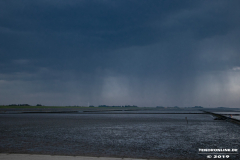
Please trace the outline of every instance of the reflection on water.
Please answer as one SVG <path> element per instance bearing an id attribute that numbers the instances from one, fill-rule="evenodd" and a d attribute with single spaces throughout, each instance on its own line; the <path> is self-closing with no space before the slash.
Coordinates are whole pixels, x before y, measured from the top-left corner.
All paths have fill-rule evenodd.
<path id="1" fill-rule="evenodd" d="M 205 155 L 198 155 L 198 148 L 239 148 L 240 134 L 240 126 L 224 121 L 214 121 L 210 115 L 204 114 L 15 114 L 4 114 L 0 116 L 0 136 L 1 140 L 0 147 L 0 152 L 29 153 L 56 154 L 73 155 L 101 156 L 122 157 L 157 158 L 185 157 L 200 158 L 206 158 Z M 189 120 L 187 125 L 185 117 Z"/>

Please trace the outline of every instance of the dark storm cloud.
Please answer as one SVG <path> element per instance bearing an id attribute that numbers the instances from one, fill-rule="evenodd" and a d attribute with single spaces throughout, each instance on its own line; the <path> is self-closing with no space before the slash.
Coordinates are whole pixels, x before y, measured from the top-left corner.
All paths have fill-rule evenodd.
<path id="1" fill-rule="evenodd" d="M 32 103 L 37 102 L 37 97 L 49 104 L 81 104 L 90 101 L 96 104 L 130 104 L 154 106 L 159 105 L 206 105 L 211 104 L 215 106 L 221 105 L 222 100 L 218 102 L 218 97 L 223 97 L 228 94 L 234 98 L 233 94 L 239 93 L 238 84 L 239 50 L 239 18 L 238 1 L 166 1 L 154 0 L 150 1 L 134 0 L 121 0 L 113 1 L 109 0 L 51 1 L 44 0 L 38 1 L 20 0 L 22 1 L 1 1 L 0 22 L 0 73 L 2 93 L 8 93 L 5 97 L 11 97 L 13 87 L 24 94 L 16 99 L 15 103 L 22 101 L 28 97 L 32 97 Z M 228 106 L 237 104 L 239 100 L 233 99 L 229 100 Z M 215 94 L 219 95 L 211 100 L 207 98 Z M 6 103 L 11 103 L 9 99 Z"/>
<path id="2" fill-rule="evenodd" d="M 115 1 L 116 5 L 110 5 L 114 1 L 87 1 L 76 3 L 76 5 L 63 5 L 59 7 L 46 3 L 35 1 L 36 2 L 22 1 L 22 3 L 17 5 L 12 8 L 7 8 L 11 2 L 5 2 L 6 8 L 10 10 L 7 16 L 3 17 L 2 20 L 3 27 L 16 31 L 39 33 L 32 36 L 40 36 L 39 39 L 47 39 L 51 36 L 53 41 L 57 41 L 57 44 L 76 45 L 86 50 L 92 50 L 94 46 L 96 51 L 106 49 L 120 47 L 125 47 L 135 45 L 144 45 L 155 42 L 160 39 L 159 36 L 164 35 L 164 30 L 158 28 L 154 28 L 154 21 L 163 19 L 167 13 L 176 12 L 186 7 L 186 3 L 176 2 L 172 5 L 163 1 L 154 1 L 150 2 L 142 1 Z M 49 36 L 43 36 L 46 34 Z"/>

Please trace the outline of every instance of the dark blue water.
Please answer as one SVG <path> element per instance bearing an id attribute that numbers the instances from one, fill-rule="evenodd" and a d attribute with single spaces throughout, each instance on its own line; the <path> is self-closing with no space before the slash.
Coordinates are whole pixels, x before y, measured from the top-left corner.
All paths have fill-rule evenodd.
<path id="1" fill-rule="evenodd" d="M 240 135 L 240 126 L 226 121 L 214 121 L 210 115 L 204 114 L 0 114 L 0 140 L 1 138 L 0 149 L 0 153 L 21 153 L 44 154 L 76 155 L 89 156 L 129 157 L 142 158 L 193 158 L 201 158 L 206 159 L 206 155 L 202 155 L 198 154 L 198 148 L 235 148 L 239 149 Z M 238 157 L 238 155 L 230 155 L 233 159 Z M 187 122 L 185 117 L 187 117 L 188 123 Z"/>

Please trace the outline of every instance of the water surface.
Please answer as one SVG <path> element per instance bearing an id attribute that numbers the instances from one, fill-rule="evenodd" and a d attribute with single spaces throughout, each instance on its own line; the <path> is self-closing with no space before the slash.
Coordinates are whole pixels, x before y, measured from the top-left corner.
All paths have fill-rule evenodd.
<path id="1" fill-rule="evenodd" d="M 206 114 L 0 114 L 0 140 L 1 138 L 0 149 L 0 153 L 27 153 L 48 154 L 98 156 L 121 157 L 150 158 L 172 158 L 176 157 L 185 158 L 202 158 L 206 159 L 206 155 L 198 155 L 198 148 L 239 148 L 240 134 L 240 126 L 226 121 L 214 121 L 210 115 Z"/>

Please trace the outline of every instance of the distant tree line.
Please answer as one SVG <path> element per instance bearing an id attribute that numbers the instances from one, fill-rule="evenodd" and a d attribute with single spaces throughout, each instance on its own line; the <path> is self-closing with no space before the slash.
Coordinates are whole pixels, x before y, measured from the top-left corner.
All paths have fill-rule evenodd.
<path id="1" fill-rule="evenodd" d="M 115 106 L 101 105 L 97 106 L 100 107 L 123 107 L 121 108 L 126 107 L 124 108 L 129 107 L 139 107 L 135 105 L 131 105 L 119 106 Z"/>
<path id="2" fill-rule="evenodd" d="M 194 106 L 196 107 L 192 107 L 195 108 L 204 108 L 201 106 Z"/>
<path id="3" fill-rule="evenodd" d="M 8 106 L 31 106 L 28 104 L 11 104 Z"/>
<path id="4" fill-rule="evenodd" d="M 9 104 L 11 105 L 7 105 L 10 106 L 32 106 L 28 104 Z M 36 106 L 43 106 L 41 104 L 37 104 Z"/>

